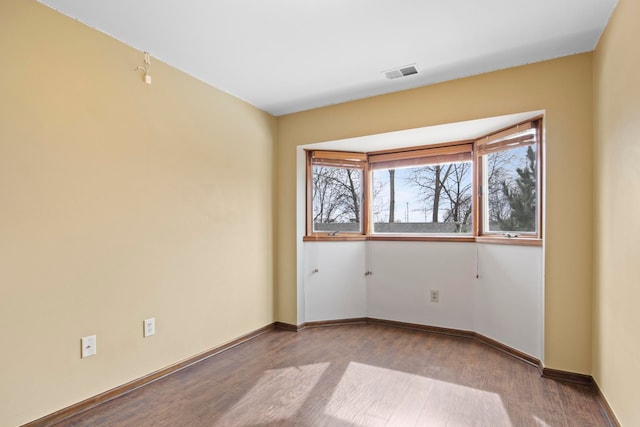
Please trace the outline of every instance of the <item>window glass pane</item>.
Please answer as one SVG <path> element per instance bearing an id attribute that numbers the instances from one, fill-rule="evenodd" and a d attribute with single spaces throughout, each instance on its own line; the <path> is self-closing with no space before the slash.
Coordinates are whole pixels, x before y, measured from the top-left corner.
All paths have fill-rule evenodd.
<path id="1" fill-rule="evenodd" d="M 472 161 L 463 161 L 412 167 L 389 169 L 378 169 L 373 171 L 372 188 L 373 197 L 372 210 L 374 233 L 430 233 L 434 234 L 471 233 L 472 213 Z"/>
<path id="2" fill-rule="evenodd" d="M 362 189 L 363 173 L 361 169 L 313 165 L 313 232 L 361 232 L 362 204 Z"/>
<path id="3" fill-rule="evenodd" d="M 493 232 L 537 232 L 537 212 L 536 201 L 537 197 L 536 148 L 534 144 L 488 154 L 483 156 L 485 175 L 485 203 L 484 212 L 485 222 L 484 226 L 486 231 Z"/>

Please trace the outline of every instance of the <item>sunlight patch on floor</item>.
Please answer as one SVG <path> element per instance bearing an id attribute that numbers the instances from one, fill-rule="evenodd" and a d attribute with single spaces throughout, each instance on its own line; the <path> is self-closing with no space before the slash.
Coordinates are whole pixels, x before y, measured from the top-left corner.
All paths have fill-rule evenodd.
<path id="1" fill-rule="evenodd" d="M 535 415 L 533 416 L 535 423 L 535 425 L 538 427 L 553 427 L 547 423 L 536 416 Z"/>
<path id="2" fill-rule="evenodd" d="M 294 418 L 297 413 L 329 365 L 329 362 L 316 364 L 285 368 L 266 371 L 254 386 L 220 419 L 213 425 L 218 426 L 238 426 L 261 425 Z"/>
<path id="3" fill-rule="evenodd" d="M 512 427 L 511 421 L 499 395 L 489 392 L 397 371 L 351 362 L 326 407 L 325 414 L 357 426 L 412 426 L 416 425 L 445 426 L 488 425 L 495 427 Z"/>

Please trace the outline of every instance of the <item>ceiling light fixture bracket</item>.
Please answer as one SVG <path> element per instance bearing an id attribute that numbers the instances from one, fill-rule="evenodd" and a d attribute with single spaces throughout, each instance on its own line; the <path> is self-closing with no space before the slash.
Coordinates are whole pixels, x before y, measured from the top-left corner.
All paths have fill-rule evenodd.
<path id="1" fill-rule="evenodd" d="M 136 67 L 136 71 L 139 70 L 144 71 L 144 81 L 145 83 L 150 85 L 152 81 L 151 77 L 149 73 L 150 69 L 150 56 L 148 52 L 144 52 L 144 67 L 140 67 L 140 66 Z"/>

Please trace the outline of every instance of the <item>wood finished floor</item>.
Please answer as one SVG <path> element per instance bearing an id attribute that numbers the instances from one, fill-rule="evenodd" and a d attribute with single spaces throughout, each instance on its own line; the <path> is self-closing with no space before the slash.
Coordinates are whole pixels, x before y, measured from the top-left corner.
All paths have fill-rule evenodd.
<path id="1" fill-rule="evenodd" d="M 312 328 L 297 332 L 274 330 L 243 344 L 63 422 L 56 426 L 194 426 L 450 426 L 537 426 L 608 426 L 593 392 L 585 386 L 562 383 L 540 377 L 536 368 L 473 340 L 383 326 L 363 324 Z"/>

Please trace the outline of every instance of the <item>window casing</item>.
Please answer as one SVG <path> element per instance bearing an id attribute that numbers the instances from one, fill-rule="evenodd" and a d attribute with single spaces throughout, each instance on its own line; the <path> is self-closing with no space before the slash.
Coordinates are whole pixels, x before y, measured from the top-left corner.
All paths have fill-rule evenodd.
<path id="1" fill-rule="evenodd" d="M 541 118 L 484 137 L 478 140 L 373 153 L 359 153 L 332 151 L 307 151 L 307 239 L 339 240 L 360 239 L 482 241 L 494 243 L 541 245 Z"/>
<path id="2" fill-rule="evenodd" d="M 343 236 L 364 235 L 366 228 L 364 199 L 363 194 L 365 188 L 366 170 L 366 154 L 328 151 L 313 151 L 308 153 L 307 182 L 307 211 L 311 213 L 307 219 L 307 235 L 321 235 L 334 237 Z"/>
<path id="3" fill-rule="evenodd" d="M 478 191 L 480 208 L 477 235 L 482 236 L 516 238 L 541 238 L 541 209 L 540 184 L 541 146 L 540 141 L 541 125 L 540 120 L 534 120 L 486 137 L 476 142 L 478 180 L 481 184 Z"/>
<path id="4" fill-rule="evenodd" d="M 368 156 L 372 177 L 371 198 L 372 202 L 371 211 L 374 234 L 395 234 L 470 235 L 472 231 L 473 166 L 472 143 L 447 147 L 414 150 L 397 153 L 375 154 Z"/>

